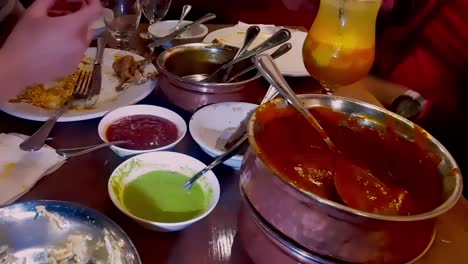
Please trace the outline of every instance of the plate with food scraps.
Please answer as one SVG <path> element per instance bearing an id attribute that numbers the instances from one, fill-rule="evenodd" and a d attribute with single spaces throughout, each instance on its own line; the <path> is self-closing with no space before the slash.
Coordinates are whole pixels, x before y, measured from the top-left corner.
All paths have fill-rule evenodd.
<path id="1" fill-rule="evenodd" d="M 83 207 L 79 205 L 60 201 L 28 201 L 14 204 L 0 209 L 0 258 L 0 263 L 10 264 L 17 263 L 24 263 L 28 264 L 37 263 L 78 263 L 95 264 L 99 263 L 126 264 L 140 264 L 141 260 L 133 243 L 120 227 L 105 216 L 94 210 Z"/>
<path id="2" fill-rule="evenodd" d="M 137 62 L 145 60 L 141 56 L 125 51 L 106 48 L 104 54 L 102 65 L 102 77 L 101 92 L 97 102 L 92 108 L 84 108 L 82 103 L 78 102 L 74 102 L 71 106 L 57 121 L 64 122 L 86 120 L 101 117 L 111 111 L 120 107 L 134 104 L 140 101 L 150 94 L 154 89 L 156 85 L 154 78 L 157 69 L 151 63 L 142 65 Z M 70 98 L 78 76 L 77 71 L 73 74 L 52 82 L 27 87 L 24 91 L 1 106 L 0 110 L 17 117 L 30 120 L 39 121 L 45 121 L 62 105 Z M 81 69 L 92 69 L 94 59 L 96 52 L 96 48 L 88 48 L 78 68 Z M 123 79 L 126 82 L 122 89 L 121 84 Z"/>
<path id="3" fill-rule="evenodd" d="M 282 74 L 287 76 L 300 77 L 310 76 L 304 65 L 302 57 L 302 49 L 307 33 L 305 32 L 293 29 L 289 29 L 291 32 L 291 38 L 288 42 L 292 44 L 292 48 L 289 52 L 275 60 Z M 235 26 L 221 29 L 212 32 L 204 38 L 203 42 L 208 43 L 219 43 L 240 48 L 245 38 L 245 33 L 249 26 L 250 25 L 240 24 Z M 250 47 L 249 49 L 252 49 L 276 32 L 281 29 L 281 27 L 269 26 L 260 26 L 261 31 Z M 277 48 L 272 48 L 268 53 L 274 52 Z"/>
<path id="4" fill-rule="evenodd" d="M 191 118 L 189 124 L 189 130 L 192 137 L 205 153 L 213 157 L 218 157 L 226 152 L 225 144 L 229 138 L 240 125 L 246 116 L 252 111 L 256 109 L 258 105 L 244 102 L 222 102 L 220 103 L 212 104 L 199 109 Z M 222 163 L 235 169 L 240 169 L 243 161 L 243 153 L 237 155 Z"/>

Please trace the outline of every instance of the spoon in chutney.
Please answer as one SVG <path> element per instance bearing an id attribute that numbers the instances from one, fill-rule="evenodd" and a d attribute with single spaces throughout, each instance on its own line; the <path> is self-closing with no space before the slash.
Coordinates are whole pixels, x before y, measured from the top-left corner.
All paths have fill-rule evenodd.
<path id="1" fill-rule="evenodd" d="M 272 58 L 269 54 L 260 54 L 255 57 L 255 64 L 258 69 L 266 80 L 273 86 L 277 89 L 277 90 L 297 111 L 301 113 L 320 135 L 329 148 L 332 152 L 336 152 L 335 146 L 328 135 L 316 119 L 298 98 L 282 75 L 277 66 L 274 62 Z"/>

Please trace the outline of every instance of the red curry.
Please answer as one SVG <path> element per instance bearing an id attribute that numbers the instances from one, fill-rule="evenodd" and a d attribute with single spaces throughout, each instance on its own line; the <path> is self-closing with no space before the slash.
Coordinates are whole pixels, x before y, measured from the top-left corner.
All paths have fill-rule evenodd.
<path id="1" fill-rule="evenodd" d="M 278 109 L 267 105 L 262 106 L 256 115 L 263 125 L 254 134 L 263 159 L 275 169 L 279 175 L 301 189 L 363 211 L 387 215 L 412 215 L 430 211 L 442 202 L 442 178 L 437 169 L 439 161 L 420 146 L 403 138 L 390 128 L 383 132 L 359 125 L 358 120 L 324 107 L 310 109 L 311 113 L 316 117 L 337 147 L 338 153 L 332 154 L 319 135 L 299 113 L 291 108 Z"/>

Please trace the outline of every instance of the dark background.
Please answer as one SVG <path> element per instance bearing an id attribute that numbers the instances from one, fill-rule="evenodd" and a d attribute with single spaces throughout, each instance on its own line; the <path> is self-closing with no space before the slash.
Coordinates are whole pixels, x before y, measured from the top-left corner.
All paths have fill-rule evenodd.
<path id="1" fill-rule="evenodd" d="M 209 12 L 216 14 L 217 18 L 209 23 L 226 24 L 231 24 L 240 21 L 248 23 L 278 24 L 285 26 L 302 26 L 309 27 L 313 22 L 319 2 L 319 0 L 238 0 L 234 1 L 212 0 L 173 0 L 169 11 L 165 19 L 179 19 L 183 4 L 188 4 L 192 5 L 192 9 L 187 18 L 189 20 L 194 20 Z M 35 0 L 20 0 L 26 8 Z M 145 21 L 147 19 L 141 18 Z"/>

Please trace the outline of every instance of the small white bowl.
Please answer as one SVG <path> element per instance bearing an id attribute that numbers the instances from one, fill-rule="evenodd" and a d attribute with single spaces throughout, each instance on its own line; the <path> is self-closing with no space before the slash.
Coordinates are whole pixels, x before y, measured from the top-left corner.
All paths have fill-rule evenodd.
<path id="1" fill-rule="evenodd" d="M 201 42 L 204 37 L 208 34 L 208 29 L 205 25 L 201 24 L 191 28 L 191 29 L 185 32 L 173 40 L 163 45 L 166 49 L 171 47 L 176 46 L 183 44 Z M 159 22 L 153 24 L 148 27 L 148 32 L 155 38 L 161 38 L 173 32 L 179 20 L 167 20 Z M 181 22 L 181 26 L 188 24 L 193 22 L 184 20 Z"/>
<path id="2" fill-rule="evenodd" d="M 184 154 L 173 152 L 162 151 L 158 152 L 147 153 L 136 156 L 124 162 L 114 170 L 109 179 L 108 186 L 108 190 L 111 200 L 118 209 L 142 226 L 153 231 L 164 232 L 168 232 L 177 231 L 183 229 L 207 216 L 216 206 L 219 200 L 220 192 L 220 188 L 218 180 L 213 172 L 209 171 L 202 176 L 197 182 L 207 194 L 211 195 L 211 199 L 209 204 L 204 213 L 190 220 L 176 223 L 164 223 L 146 220 L 133 215 L 128 211 L 122 203 L 120 198 L 122 190 L 126 185 L 140 176 L 152 171 L 161 170 L 166 170 L 178 172 L 187 176 L 187 180 L 196 173 L 207 166 L 200 161 Z"/>
<path id="3" fill-rule="evenodd" d="M 182 139 L 185 135 L 187 131 L 187 126 L 184 120 L 176 113 L 168 109 L 152 105 L 130 105 L 132 106 L 121 107 L 109 113 L 103 117 L 98 126 L 98 132 L 101 139 L 105 142 L 109 142 L 106 136 L 106 132 L 109 126 L 116 121 L 129 116 L 136 115 L 151 115 L 164 118 L 170 121 L 176 125 L 178 132 L 177 140 L 171 144 L 158 148 L 146 150 L 136 150 L 128 149 L 116 146 L 112 146 L 110 147 L 115 153 L 121 157 L 126 157 L 139 154 L 156 151 L 167 150 L 174 148 Z"/>
<path id="4" fill-rule="evenodd" d="M 259 105 L 242 102 L 223 102 L 205 106 L 194 113 L 189 123 L 189 131 L 196 143 L 209 155 L 213 157 L 216 157 L 223 154 L 226 150 L 222 149 L 216 148 L 216 143 L 222 132 L 228 128 L 237 128 L 241 122 L 251 110 L 255 109 Z M 240 169 L 243 159 L 243 155 L 237 155 L 223 163 L 235 169 Z"/>

